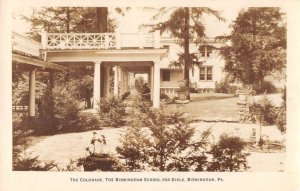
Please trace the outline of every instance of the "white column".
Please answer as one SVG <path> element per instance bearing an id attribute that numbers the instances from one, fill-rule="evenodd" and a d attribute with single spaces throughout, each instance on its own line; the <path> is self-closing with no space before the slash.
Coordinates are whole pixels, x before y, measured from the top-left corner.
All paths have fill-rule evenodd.
<path id="1" fill-rule="evenodd" d="M 98 102 L 100 101 L 101 91 L 101 62 L 95 62 L 94 71 L 94 97 L 93 95 L 94 100 L 93 107 L 94 109 L 98 108 Z"/>
<path id="2" fill-rule="evenodd" d="M 110 66 L 107 66 L 106 69 L 106 91 L 105 89 L 106 93 L 106 95 L 107 97 L 110 93 Z"/>
<path id="3" fill-rule="evenodd" d="M 153 81 L 153 107 L 155 108 L 159 108 L 160 106 L 160 71 L 159 62 L 155 62 L 153 68 L 154 66 Z"/>
<path id="4" fill-rule="evenodd" d="M 114 68 L 114 96 L 118 97 L 119 80 L 118 77 L 119 79 L 118 74 L 119 72 L 118 71 L 119 69 L 118 68 L 120 67 L 116 66 Z"/>
<path id="5" fill-rule="evenodd" d="M 35 115 L 35 88 L 36 74 L 36 70 L 31 70 L 29 74 L 29 105 L 28 110 L 29 108 L 29 115 L 30 117 L 34 117 Z"/>
<path id="6" fill-rule="evenodd" d="M 149 81 L 150 79 L 150 86 L 151 94 L 150 92 L 151 96 L 151 100 L 153 100 L 153 86 L 154 88 L 153 84 L 154 82 L 153 78 L 154 70 L 154 66 L 150 68 L 150 75 L 149 75 L 150 77 Z"/>

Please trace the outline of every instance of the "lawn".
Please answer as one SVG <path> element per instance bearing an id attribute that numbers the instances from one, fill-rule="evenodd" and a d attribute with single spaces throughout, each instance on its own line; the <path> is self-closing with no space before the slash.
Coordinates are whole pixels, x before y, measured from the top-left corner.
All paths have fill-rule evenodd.
<path id="1" fill-rule="evenodd" d="M 194 119 L 204 120 L 208 121 L 210 120 L 215 121 L 222 120 L 220 121 L 225 121 L 238 122 L 239 118 L 237 111 L 237 104 L 238 98 L 233 96 L 233 95 L 228 94 L 211 93 L 207 94 L 191 94 L 191 102 L 187 104 L 180 104 L 182 105 L 175 104 L 171 104 L 167 106 L 167 110 L 169 111 L 173 111 L 178 107 L 182 108 L 183 110 L 184 111 L 190 113 Z"/>

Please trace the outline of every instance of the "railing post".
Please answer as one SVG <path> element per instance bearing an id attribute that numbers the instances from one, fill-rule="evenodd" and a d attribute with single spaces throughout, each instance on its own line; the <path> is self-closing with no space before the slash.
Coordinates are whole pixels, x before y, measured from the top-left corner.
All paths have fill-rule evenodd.
<path id="1" fill-rule="evenodd" d="M 155 30 L 154 35 L 154 48 L 160 48 L 160 31 L 159 30 Z"/>
<path id="2" fill-rule="evenodd" d="M 121 49 L 121 35 L 120 31 L 116 31 L 115 38 L 116 43 L 115 41 L 116 44 L 116 49 Z"/>
<path id="3" fill-rule="evenodd" d="M 142 49 L 144 48 L 144 42 L 143 33 L 141 32 L 138 33 L 138 38 L 139 48 Z"/>
<path id="4" fill-rule="evenodd" d="M 41 39 L 42 49 L 47 49 L 47 47 L 48 41 L 47 43 L 48 39 L 48 35 L 47 32 L 43 30 L 41 33 Z"/>

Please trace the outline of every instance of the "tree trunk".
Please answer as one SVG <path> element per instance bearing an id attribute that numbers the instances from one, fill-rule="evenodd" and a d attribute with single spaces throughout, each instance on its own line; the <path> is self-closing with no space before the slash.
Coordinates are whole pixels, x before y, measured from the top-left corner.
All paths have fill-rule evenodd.
<path id="1" fill-rule="evenodd" d="M 70 33 L 70 19 L 71 21 L 70 15 L 70 11 L 69 7 L 66 8 L 67 16 L 67 22 L 66 20 L 67 28 L 67 33 Z"/>
<path id="2" fill-rule="evenodd" d="M 189 9 L 190 8 L 186 7 L 184 8 L 185 12 L 184 18 L 185 16 L 184 23 L 184 79 L 185 79 L 188 90 L 187 99 L 190 100 L 190 87 L 189 71 L 190 67 L 189 48 L 189 43 L 190 39 L 189 32 Z"/>
<path id="3" fill-rule="evenodd" d="M 108 8 L 106 7 L 97 7 L 96 10 L 96 24 L 97 32 L 102 33 L 107 32 L 108 30 Z"/>

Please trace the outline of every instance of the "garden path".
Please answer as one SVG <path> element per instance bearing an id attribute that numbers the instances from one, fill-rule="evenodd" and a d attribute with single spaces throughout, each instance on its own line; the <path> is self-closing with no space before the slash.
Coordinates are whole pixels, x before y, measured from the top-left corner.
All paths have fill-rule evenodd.
<path id="1" fill-rule="evenodd" d="M 69 163 L 71 159 L 75 160 L 88 154 L 85 148 L 89 146 L 90 141 L 93 136 L 93 132 L 97 132 L 97 136 L 104 135 L 107 140 L 107 144 L 101 148 L 104 152 L 115 153 L 115 149 L 120 143 L 119 139 L 121 134 L 124 132 L 125 128 L 106 128 L 102 130 L 82 132 L 80 133 L 72 133 L 49 136 L 29 147 L 27 151 L 28 152 L 35 156 L 39 156 L 39 159 L 43 161 L 49 161 L 53 160 L 57 163 L 59 167 L 65 168 Z M 256 126 L 253 124 L 225 123 L 207 123 L 201 122 L 192 124 L 196 129 L 195 137 L 208 128 L 212 128 L 212 133 L 211 140 L 217 141 L 218 137 L 223 133 L 234 135 L 237 135 L 246 140 L 249 140 L 252 134 L 252 130 Z M 248 158 L 250 167 L 249 171 L 279 171 L 283 170 L 283 166 L 285 155 L 285 153 L 252 153 Z M 279 131 L 275 126 L 267 126 L 262 128 L 263 137 L 270 140 L 282 141 L 283 137 Z M 96 151 L 100 151 L 98 146 Z"/>

